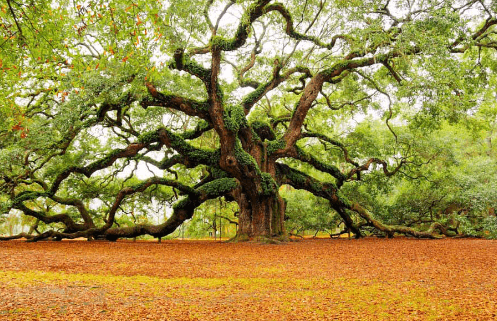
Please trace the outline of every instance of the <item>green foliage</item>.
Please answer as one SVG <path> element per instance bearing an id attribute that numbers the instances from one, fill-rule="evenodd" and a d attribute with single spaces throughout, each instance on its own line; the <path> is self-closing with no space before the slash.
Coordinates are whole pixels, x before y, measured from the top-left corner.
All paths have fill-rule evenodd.
<path id="1" fill-rule="evenodd" d="M 261 177 L 262 194 L 266 196 L 274 195 L 276 194 L 278 189 L 278 185 L 277 184 L 269 173 L 263 173 L 262 172 Z"/>
<path id="2" fill-rule="evenodd" d="M 237 133 L 238 132 L 240 128 L 245 127 L 247 126 L 247 122 L 244 111 L 242 107 L 238 105 L 234 105 L 226 108 L 225 107 L 224 114 L 224 121 L 226 128 L 235 133 Z"/>
<path id="3" fill-rule="evenodd" d="M 226 202 L 222 198 L 218 199 L 213 199 L 208 201 L 196 208 L 194 217 L 186 223 L 186 229 L 183 236 L 190 238 L 212 238 L 217 237 L 230 238 L 236 235 L 236 225 L 231 223 L 229 220 L 236 222 L 237 218 L 234 216 L 238 209 L 236 202 Z"/>
<path id="4" fill-rule="evenodd" d="M 272 140 L 274 141 L 269 141 L 268 140 L 266 149 L 268 156 L 272 154 L 277 151 L 277 150 L 282 149 L 285 147 L 285 141 L 281 140 Z"/>
<path id="5" fill-rule="evenodd" d="M 423 165 L 423 172 L 418 166 L 406 167 L 405 176 L 397 176 L 386 179 L 383 175 L 369 175 L 361 182 L 344 186 L 343 191 L 351 198 L 366 206 L 382 221 L 393 225 L 428 226 L 435 220 L 452 228 L 458 227 L 459 232 L 468 235 L 494 238 L 493 229 L 494 216 L 490 214 L 497 204 L 494 182 L 497 174 L 497 167 L 489 156 L 494 152 L 484 141 L 489 132 L 483 131 L 475 132 L 466 127 L 441 125 L 441 129 L 423 138 L 417 137 L 411 148 L 416 148 L 418 153 L 425 159 L 430 159 L 429 164 Z M 418 177 L 413 181 L 412 176 Z"/>
<path id="6" fill-rule="evenodd" d="M 241 143 L 238 139 L 235 145 L 235 156 L 238 163 L 243 166 L 248 166 L 257 170 L 260 172 L 260 170 L 253 156 L 248 153 L 242 148 Z"/>
<path id="7" fill-rule="evenodd" d="M 302 234 L 306 231 L 310 231 L 311 233 L 324 232 L 333 233 L 340 223 L 340 218 L 336 212 L 330 207 L 328 201 L 317 197 L 308 192 L 290 189 L 282 189 L 285 191 L 282 194 L 287 202 L 287 208 L 286 215 L 289 217 L 285 223 L 288 230 L 297 234 Z"/>
<path id="8" fill-rule="evenodd" d="M 497 239 L 497 218 L 494 216 L 488 216 L 483 219 L 482 227 L 483 231 L 483 236 L 488 238 Z"/>
<path id="9" fill-rule="evenodd" d="M 147 144 L 155 142 L 157 142 L 159 138 L 157 131 L 153 131 L 149 132 L 142 134 L 138 137 L 138 141 L 142 143 L 147 143 Z"/>
<path id="10" fill-rule="evenodd" d="M 191 204 L 191 201 L 188 196 L 185 196 L 183 197 L 173 204 L 173 209 L 176 210 L 184 209 L 185 208 Z"/>
<path id="11" fill-rule="evenodd" d="M 210 182 L 209 182 L 203 185 L 199 188 L 199 191 L 206 194 L 211 197 L 216 196 L 220 196 L 234 189 L 238 186 L 237 180 L 233 178 L 220 178 Z"/>

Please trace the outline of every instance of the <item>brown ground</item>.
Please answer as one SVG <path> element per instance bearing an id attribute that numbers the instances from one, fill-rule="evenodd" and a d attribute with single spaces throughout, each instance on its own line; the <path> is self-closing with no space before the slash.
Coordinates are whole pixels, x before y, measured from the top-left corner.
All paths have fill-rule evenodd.
<path id="1" fill-rule="evenodd" d="M 148 242 L 119 242 L 115 243 L 75 241 L 28 243 L 17 241 L 0 243 L 0 320 L 490 320 L 497 319 L 497 241 L 467 239 L 463 240 L 417 240 L 400 238 L 351 240 L 339 239 L 308 240 L 280 245 L 232 244 L 204 241 L 167 241 L 160 244 Z"/>

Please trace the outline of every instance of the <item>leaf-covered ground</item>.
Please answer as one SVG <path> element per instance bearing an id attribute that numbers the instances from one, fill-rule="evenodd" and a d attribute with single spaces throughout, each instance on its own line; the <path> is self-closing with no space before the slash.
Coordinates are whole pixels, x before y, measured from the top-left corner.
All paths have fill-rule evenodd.
<path id="1" fill-rule="evenodd" d="M 0 243 L 0 320 L 493 320 L 497 318 L 497 242 L 484 240 L 416 240 L 400 238 L 355 240 L 335 239 L 307 240 L 280 245 L 234 244 L 204 241 L 128 242 L 95 242 L 73 241 L 28 243 L 17 241 Z"/>

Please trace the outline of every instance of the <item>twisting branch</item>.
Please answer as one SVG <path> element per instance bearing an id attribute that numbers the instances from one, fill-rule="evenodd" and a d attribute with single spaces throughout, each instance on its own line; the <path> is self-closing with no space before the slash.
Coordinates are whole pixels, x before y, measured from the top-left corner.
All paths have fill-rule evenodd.
<path id="1" fill-rule="evenodd" d="M 110 228 L 114 224 L 115 215 L 125 197 L 136 193 L 145 191 L 148 188 L 153 185 L 164 185 L 173 187 L 183 192 L 192 197 L 197 197 L 196 191 L 189 187 L 174 180 L 165 179 L 163 178 L 153 177 L 146 180 L 140 184 L 125 188 L 119 191 L 113 204 L 108 213 L 107 218 L 106 224 L 99 229 L 99 233 L 103 232 Z"/>
<path id="2" fill-rule="evenodd" d="M 286 22 L 286 27 L 285 31 L 287 35 L 294 39 L 299 40 L 304 40 L 312 42 L 316 45 L 323 48 L 330 50 L 334 47 L 338 39 L 350 40 L 350 36 L 344 35 L 338 35 L 334 36 L 329 44 L 323 43 L 319 38 L 299 33 L 294 29 L 293 19 L 291 15 L 285 7 L 280 3 L 274 3 L 276 4 L 269 5 L 264 8 L 264 13 L 268 13 L 273 11 L 277 11 L 282 15 Z M 319 12 L 321 12 L 321 8 Z"/>
<path id="3" fill-rule="evenodd" d="M 85 223 L 84 222 L 85 227 L 90 228 L 96 227 L 95 226 L 93 220 L 89 214 L 87 209 L 83 202 L 81 200 L 77 199 L 65 198 L 59 197 L 54 195 L 50 197 L 52 200 L 60 204 L 69 205 L 76 207 L 78 210 Z"/>
<path id="4" fill-rule="evenodd" d="M 248 114 L 253 106 L 263 97 L 270 91 L 278 86 L 283 82 L 290 78 L 293 74 L 298 73 L 304 74 L 300 77 L 311 77 L 311 73 L 309 69 L 304 67 L 298 67 L 292 68 L 288 70 L 282 75 L 279 74 L 281 67 L 278 61 L 275 61 L 275 66 L 273 70 L 273 75 L 271 79 L 267 82 L 258 86 L 257 89 L 245 96 L 242 101 L 242 105 L 246 114 Z"/>
<path id="5" fill-rule="evenodd" d="M 13 207 L 14 208 L 22 211 L 25 215 L 33 217 L 45 223 L 45 224 L 60 223 L 64 224 L 68 233 L 71 233 L 79 231 L 84 231 L 88 229 L 88 226 L 85 224 L 78 224 L 71 218 L 69 214 L 63 213 L 49 216 L 45 213 L 33 210 L 29 208 L 21 202 L 16 202 Z"/>
<path id="6" fill-rule="evenodd" d="M 215 35 L 219 27 L 220 22 L 222 18 L 226 13 L 230 7 L 234 4 L 235 4 L 235 2 L 234 0 L 230 0 L 230 1 L 224 8 L 218 17 L 215 24 L 214 29 L 213 35 Z"/>
<path id="7" fill-rule="evenodd" d="M 184 157 L 184 162 L 188 163 L 189 167 L 193 167 L 192 164 L 199 165 L 197 164 L 202 164 L 210 166 L 219 167 L 220 154 L 220 150 L 205 150 L 197 148 L 186 142 L 184 138 L 180 135 L 172 132 L 165 128 L 161 128 L 155 132 L 151 132 L 151 136 L 153 137 L 156 135 L 158 140 L 162 143 L 168 147 L 173 149 L 179 153 Z"/>
<path id="8" fill-rule="evenodd" d="M 186 55 L 183 48 L 178 48 L 175 52 L 173 56 L 173 60 L 168 64 L 169 68 L 178 70 L 182 70 L 187 72 L 192 75 L 200 79 L 205 85 L 207 89 L 209 88 L 211 72 L 211 70 L 205 68 L 191 58 L 192 53 Z M 201 49 L 197 49 L 203 52 L 206 50 Z M 196 50 L 194 53 L 197 54 Z"/>
<path id="9" fill-rule="evenodd" d="M 234 63 L 230 63 L 234 68 L 237 72 L 238 76 L 238 80 L 241 87 L 250 86 L 256 88 L 260 85 L 254 81 L 245 81 L 244 78 L 245 73 L 251 69 L 255 64 L 256 59 L 256 55 L 261 52 L 261 42 L 265 35 L 266 31 L 266 25 L 263 24 L 262 31 L 259 39 L 254 32 L 254 37 L 255 41 L 254 46 L 251 52 L 250 61 L 240 70 Z"/>
<path id="10" fill-rule="evenodd" d="M 95 172 L 111 165 L 118 159 L 123 158 L 133 157 L 138 154 L 139 151 L 145 148 L 153 142 L 151 141 L 147 142 L 141 142 L 129 144 L 127 148 L 121 149 L 116 149 L 111 152 L 105 157 L 92 163 L 87 166 L 72 166 L 67 168 L 58 175 L 56 177 L 48 193 L 50 195 L 54 195 L 57 191 L 60 185 L 70 174 L 77 173 L 85 175 L 87 177 L 89 177 Z"/>
<path id="11" fill-rule="evenodd" d="M 373 216 L 365 209 L 357 203 L 352 203 L 349 209 L 359 214 L 369 225 L 374 227 L 380 231 L 386 233 L 388 237 L 393 237 L 395 233 L 399 233 L 405 235 L 410 235 L 419 238 L 427 238 L 434 239 L 441 238 L 436 232 L 437 230 L 441 234 L 447 236 L 454 236 L 455 234 L 447 229 L 446 227 L 439 223 L 435 222 L 425 231 L 418 231 L 412 228 L 404 226 L 394 226 L 385 224 L 373 218 Z"/>
<path id="12" fill-rule="evenodd" d="M 329 98 L 321 89 L 320 93 L 325 99 L 327 106 L 332 110 L 340 110 L 346 106 L 351 106 L 353 107 L 358 103 L 362 101 L 371 99 L 374 95 L 374 93 L 353 101 L 344 102 L 339 105 L 335 107 L 331 102 Z"/>
<path id="13" fill-rule="evenodd" d="M 388 170 L 388 165 L 386 161 L 376 158 L 370 158 L 369 160 L 364 163 L 364 164 L 353 169 L 347 174 L 347 178 L 349 179 L 353 176 L 359 172 L 365 171 L 369 170 L 369 167 L 373 164 L 377 164 L 381 166 L 385 175 L 388 176 L 392 176 L 396 174 L 402 167 L 406 163 L 406 159 L 402 158 L 398 165 L 392 170 Z"/>
<path id="14" fill-rule="evenodd" d="M 380 88 L 376 82 L 370 77 L 363 73 L 359 70 L 354 70 L 354 72 L 358 74 L 371 83 L 374 88 L 379 92 L 385 96 L 386 96 L 388 100 L 388 104 L 389 114 L 385 121 L 386 124 L 389 130 L 393 135 L 395 138 L 396 143 L 398 143 L 398 137 L 396 133 L 393 130 L 389 123 L 393 115 L 392 106 L 392 101 L 390 97 L 390 95 Z M 386 60 L 384 63 L 387 64 Z"/>
<path id="15" fill-rule="evenodd" d="M 209 10 L 213 3 L 213 0 L 207 0 L 203 10 L 203 14 L 206 21 L 212 33 L 214 34 L 216 29 L 214 27 L 209 17 Z"/>
<path id="16" fill-rule="evenodd" d="M 343 153 L 345 161 L 355 166 L 355 167 L 359 167 L 360 165 L 349 157 L 349 153 L 346 147 L 340 142 L 336 140 L 330 138 L 322 134 L 307 131 L 302 134 L 302 138 L 308 137 L 317 138 L 322 141 L 326 142 L 341 149 Z"/>
<path id="17" fill-rule="evenodd" d="M 186 114 L 190 116 L 194 116 L 199 117 L 205 120 L 210 120 L 209 116 L 206 110 L 208 109 L 209 103 L 206 101 L 198 101 L 191 99 L 186 98 L 176 95 L 168 94 L 164 94 L 158 91 L 154 85 L 150 83 L 145 83 L 150 96 L 146 97 L 140 101 L 140 105 L 145 109 L 150 106 L 158 106 L 170 108 L 181 111 Z"/>
<path id="18" fill-rule="evenodd" d="M 370 66 L 387 61 L 390 59 L 403 55 L 413 54 L 419 52 L 419 48 L 414 47 L 402 52 L 395 50 L 385 54 L 377 54 L 371 57 L 358 59 L 346 60 L 336 63 L 331 67 L 320 72 L 315 75 L 306 86 L 296 107 L 289 125 L 288 129 L 284 135 L 284 139 L 286 143 L 286 148 L 293 146 L 301 134 L 302 126 L 308 112 L 312 106 L 322 88 L 323 84 L 326 82 L 336 82 L 341 81 L 342 77 L 348 72 L 360 68 Z"/>
<path id="19" fill-rule="evenodd" d="M 250 28 L 253 22 L 264 14 L 263 8 L 271 1 L 269 0 L 258 0 L 256 3 L 249 7 L 243 15 L 233 38 L 229 40 L 218 36 L 213 37 L 211 40 L 212 46 L 224 51 L 232 51 L 237 49 L 241 47 L 245 44 L 249 34 Z"/>

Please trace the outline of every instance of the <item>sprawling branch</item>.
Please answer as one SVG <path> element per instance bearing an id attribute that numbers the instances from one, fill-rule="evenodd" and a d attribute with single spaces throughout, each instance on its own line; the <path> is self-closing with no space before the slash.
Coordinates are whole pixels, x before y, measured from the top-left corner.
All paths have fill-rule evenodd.
<path id="1" fill-rule="evenodd" d="M 162 178 L 153 177 L 146 180 L 140 184 L 125 188 L 119 191 L 113 204 L 109 211 L 107 217 L 106 224 L 99 229 L 99 232 L 103 232 L 110 228 L 114 223 L 115 215 L 125 197 L 136 193 L 145 191 L 149 187 L 153 185 L 164 185 L 173 187 L 183 192 L 192 197 L 196 197 L 196 191 L 189 187 L 176 181 Z"/>
<path id="2" fill-rule="evenodd" d="M 33 239 L 34 237 L 35 236 L 23 232 L 18 234 L 9 236 L 0 236 L 0 241 L 6 241 L 19 239 L 23 238 L 27 240 Z"/>
<path id="3" fill-rule="evenodd" d="M 285 164 L 277 163 L 278 181 L 279 185 L 287 184 L 297 189 L 301 189 L 306 190 L 317 196 L 324 198 L 330 201 L 330 205 L 334 208 L 344 221 L 347 227 L 358 237 L 362 236 L 362 234 L 346 211 L 344 210 L 350 207 L 350 203 L 341 195 L 336 185 L 331 183 L 324 183 L 302 172 L 292 168 Z"/>
<path id="4" fill-rule="evenodd" d="M 305 151 L 296 145 L 295 147 L 290 150 L 287 156 L 292 157 L 301 161 L 309 164 L 319 171 L 332 175 L 337 181 L 337 185 L 340 187 L 347 178 L 337 167 L 326 163 L 319 160 L 313 155 Z"/>
<path id="5" fill-rule="evenodd" d="M 307 137 L 312 138 L 316 138 L 324 142 L 326 142 L 341 149 L 343 153 L 345 161 L 355 166 L 355 167 L 359 167 L 360 165 L 356 162 L 351 159 L 349 155 L 348 149 L 340 142 L 336 140 L 330 138 L 323 134 L 311 132 L 307 131 L 302 134 L 302 138 L 306 138 Z"/>
<path id="6" fill-rule="evenodd" d="M 455 234 L 450 232 L 448 229 L 438 222 L 434 222 L 426 231 L 419 231 L 409 227 L 396 225 L 387 225 L 373 218 L 371 214 L 357 203 L 353 203 L 349 209 L 359 214 L 362 218 L 366 220 L 368 224 L 374 227 L 380 231 L 386 233 L 388 237 L 393 237 L 394 233 L 397 233 L 405 235 L 410 235 L 419 238 L 432 238 L 430 239 L 440 238 L 439 234 L 436 233 L 437 230 L 441 235 L 450 236 L 454 236 Z"/>
<path id="7" fill-rule="evenodd" d="M 29 208 L 24 204 L 19 202 L 12 207 L 22 211 L 26 215 L 31 216 L 45 223 L 45 224 L 60 223 L 64 224 L 66 227 L 66 231 L 70 233 L 78 231 L 84 231 L 89 227 L 85 224 L 81 224 L 75 223 L 73 219 L 67 214 L 59 214 L 48 216 L 45 213 L 33 210 Z"/>
<path id="8" fill-rule="evenodd" d="M 368 58 L 364 58 L 340 61 L 331 67 L 320 72 L 314 76 L 306 86 L 296 107 L 288 128 L 284 136 L 284 139 L 286 143 L 286 148 L 292 147 L 300 137 L 303 123 L 310 108 L 320 92 L 324 83 L 327 82 L 336 82 L 336 78 L 341 76 L 344 72 L 377 64 L 386 62 L 390 59 L 403 55 L 413 54 L 419 52 L 419 48 L 412 48 L 403 52 L 395 51 L 385 54 L 378 54 Z"/>
<path id="9" fill-rule="evenodd" d="M 251 26 L 253 22 L 264 14 L 263 8 L 271 1 L 269 0 L 259 0 L 248 8 L 241 19 L 236 32 L 233 38 L 228 40 L 218 36 L 214 36 L 211 40 L 212 46 L 216 47 L 224 51 L 232 51 L 237 49 L 243 46 L 247 39 L 250 32 Z"/>
<path id="10" fill-rule="evenodd" d="M 350 36 L 346 35 L 339 35 L 333 36 L 329 44 L 323 42 L 317 37 L 312 36 L 300 33 L 296 31 L 294 26 L 293 19 L 289 11 L 280 3 L 274 3 L 276 4 L 269 5 L 264 8 L 264 14 L 269 12 L 276 11 L 280 13 L 286 22 L 286 26 L 285 31 L 287 35 L 296 40 L 304 40 L 309 41 L 320 47 L 325 48 L 329 50 L 333 49 L 338 39 L 342 39 L 347 41 L 350 40 Z"/>
<path id="11" fill-rule="evenodd" d="M 207 111 L 210 104 L 206 101 L 198 101 L 186 98 L 176 95 L 164 94 L 158 91 L 154 85 L 150 83 L 146 83 L 146 86 L 151 96 L 147 97 L 140 102 L 141 106 L 145 109 L 150 106 L 157 106 L 170 108 L 181 111 L 190 116 L 195 116 L 201 118 L 205 120 L 210 120 Z"/>
<path id="12" fill-rule="evenodd" d="M 114 150 L 105 157 L 86 166 L 72 166 L 67 168 L 58 175 L 56 177 L 48 193 L 50 195 L 55 195 L 60 185 L 70 174 L 75 173 L 83 174 L 87 177 L 89 177 L 95 172 L 111 165 L 118 159 L 123 158 L 128 158 L 133 157 L 138 154 L 139 151 L 151 144 L 150 140 L 149 142 L 141 142 L 129 144 L 127 148 L 122 149 L 118 149 Z"/>
<path id="13" fill-rule="evenodd" d="M 278 61 L 274 62 L 276 64 L 273 70 L 273 74 L 271 78 L 268 82 L 261 84 L 253 91 L 244 97 L 242 101 L 242 105 L 246 114 L 248 114 L 253 106 L 263 97 L 270 91 L 279 86 L 283 82 L 289 79 L 293 74 L 298 73 L 303 73 L 302 77 L 308 78 L 312 77 L 311 73 L 309 69 L 304 67 L 297 67 L 289 69 L 285 73 L 281 75 L 279 74 L 281 67 Z"/>
<path id="14" fill-rule="evenodd" d="M 360 172 L 369 170 L 370 166 L 373 164 L 377 164 L 381 166 L 385 175 L 388 176 L 392 176 L 396 174 L 402 167 L 406 162 L 406 161 L 403 157 L 401 160 L 393 170 L 389 170 L 387 162 L 383 160 L 375 158 L 371 158 L 364 163 L 364 164 L 353 169 L 347 174 L 347 178 L 349 179 Z"/>
<path id="15" fill-rule="evenodd" d="M 69 205 L 76 207 L 85 223 L 84 225 L 88 228 L 92 228 L 95 227 L 94 223 L 88 212 L 87 208 L 86 207 L 82 201 L 77 199 L 71 198 L 63 198 L 56 196 L 52 196 L 51 199 L 56 202 L 60 204 Z"/>

